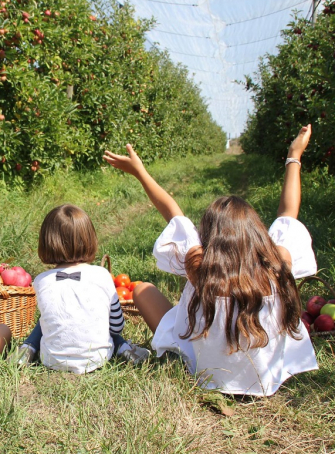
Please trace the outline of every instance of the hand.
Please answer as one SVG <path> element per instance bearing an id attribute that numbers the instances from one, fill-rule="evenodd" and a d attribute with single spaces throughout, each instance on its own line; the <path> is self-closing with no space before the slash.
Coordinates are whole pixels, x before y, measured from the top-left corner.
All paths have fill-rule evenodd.
<path id="1" fill-rule="evenodd" d="M 129 155 L 130 156 L 118 155 L 113 153 L 107 150 L 105 152 L 103 158 L 106 161 L 112 166 L 137 177 L 144 168 L 143 164 L 141 160 L 130 144 L 126 144 L 126 149 Z"/>
<path id="2" fill-rule="evenodd" d="M 292 143 L 289 148 L 288 156 L 286 157 L 291 158 L 300 159 L 309 142 L 309 141 L 311 134 L 311 124 L 308 124 L 308 125 L 301 128 L 298 135 Z"/>

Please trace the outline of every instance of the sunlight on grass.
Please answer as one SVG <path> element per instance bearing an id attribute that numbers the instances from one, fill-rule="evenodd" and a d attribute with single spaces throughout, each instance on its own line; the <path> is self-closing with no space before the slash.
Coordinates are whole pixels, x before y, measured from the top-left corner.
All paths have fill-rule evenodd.
<path id="1" fill-rule="evenodd" d="M 152 357 L 147 363 L 135 368 L 114 359 L 100 370 L 81 376 L 51 371 L 40 365 L 20 370 L 0 359 L 0 453 L 132 453 L 136 454 L 181 453 L 324 453 L 334 452 L 335 406 L 335 340 L 314 339 L 320 370 L 295 376 L 288 380 L 273 397 L 260 399 L 225 396 L 198 389 L 179 359 Z M 59 173 L 28 193 L 1 192 L 2 217 L 5 221 L 0 230 L 0 262 L 13 257 L 12 264 L 24 266 L 34 277 L 46 269 L 37 256 L 38 231 L 45 214 L 54 206 L 67 202 L 77 204 L 89 213 L 97 230 L 100 246 L 95 263 L 99 264 L 104 253 L 110 254 L 113 274 L 125 272 L 133 279 L 154 282 L 172 301 L 177 302 L 184 285 L 184 279 L 157 270 L 152 253 L 153 243 L 166 224 L 151 205 L 137 181 L 110 168 L 103 171 L 85 174 Z M 256 156 L 215 154 L 210 156 L 190 157 L 152 165 L 148 170 L 176 199 L 186 214 L 197 224 L 209 203 L 218 196 L 234 193 L 247 199 L 256 209 L 268 227 L 276 215 L 284 169 L 263 158 Z M 335 270 L 334 258 L 335 246 L 335 182 L 323 172 L 317 171 L 302 176 L 303 186 L 301 217 L 312 233 L 321 276 L 334 286 Z M 124 334 L 126 338 L 150 348 L 152 334 L 140 318 L 128 320 Z M 319 283 L 311 283 L 302 289 L 303 303 L 314 292 L 324 291 Z"/>

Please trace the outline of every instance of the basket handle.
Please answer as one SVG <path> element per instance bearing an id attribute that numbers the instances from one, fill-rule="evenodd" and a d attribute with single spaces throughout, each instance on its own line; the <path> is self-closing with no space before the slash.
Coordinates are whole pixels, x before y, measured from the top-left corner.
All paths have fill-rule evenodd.
<path id="1" fill-rule="evenodd" d="M 334 296 L 335 298 L 335 291 L 326 281 L 319 277 L 315 276 L 311 276 L 304 278 L 299 284 L 297 288 L 298 288 L 299 291 L 305 283 L 312 280 L 316 280 L 322 282 L 324 285 Z"/>
<path id="2" fill-rule="evenodd" d="M 111 265 L 111 261 L 109 256 L 110 255 L 106 254 L 102 257 L 101 264 L 102 265 L 100 266 L 105 267 L 105 264 L 107 260 L 107 267 L 110 274 L 112 273 Z"/>

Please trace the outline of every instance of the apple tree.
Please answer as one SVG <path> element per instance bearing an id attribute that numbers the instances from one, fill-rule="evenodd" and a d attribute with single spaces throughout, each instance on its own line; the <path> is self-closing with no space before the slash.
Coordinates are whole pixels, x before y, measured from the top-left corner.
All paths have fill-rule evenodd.
<path id="1" fill-rule="evenodd" d="M 334 102 L 335 92 L 335 1 L 327 1 L 317 19 L 315 25 L 304 19 L 295 18 L 283 32 L 284 44 L 280 45 L 278 55 L 267 55 L 260 63 L 258 72 L 255 78 L 246 77 L 246 89 L 252 91 L 256 111 L 249 117 L 246 129 L 240 139 L 245 152 L 254 152 L 273 155 L 277 160 L 285 160 L 287 148 L 301 126 L 311 122 L 313 131 L 309 147 L 304 156 L 304 166 L 311 169 L 315 166 L 327 166 L 331 173 L 335 173 L 335 106 Z"/>
<path id="2" fill-rule="evenodd" d="M 160 157 L 164 158 L 184 150 L 196 153 L 220 147 L 225 143 L 225 135 L 212 120 L 198 90 L 188 79 L 186 70 L 173 65 L 165 54 L 145 51 L 145 33 L 153 24 L 148 20 L 135 20 L 131 7 L 127 3 L 121 9 L 117 2 L 78 0 L 63 2 L 59 0 L 6 0 L 0 4 L 0 170 L 2 180 L 21 185 L 63 167 L 82 169 L 92 169 L 101 165 L 103 150 L 108 148 L 118 152 L 130 141 L 147 162 Z"/>

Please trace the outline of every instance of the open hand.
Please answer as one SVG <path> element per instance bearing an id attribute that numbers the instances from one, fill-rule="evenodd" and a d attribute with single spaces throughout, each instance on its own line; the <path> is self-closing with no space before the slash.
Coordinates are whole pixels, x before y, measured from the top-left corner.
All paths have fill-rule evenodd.
<path id="1" fill-rule="evenodd" d="M 311 124 L 308 124 L 308 125 L 301 128 L 297 136 L 291 144 L 289 148 L 288 156 L 286 157 L 300 159 L 309 142 L 312 130 L 311 129 Z"/>
<path id="2" fill-rule="evenodd" d="M 143 164 L 141 160 L 130 144 L 126 144 L 126 149 L 129 155 L 129 156 L 115 154 L 107 150 L 104 152 L 103 159 L 109 163 L 112 166 L 137 177 L 142 169 L 144 168 Z"/>

